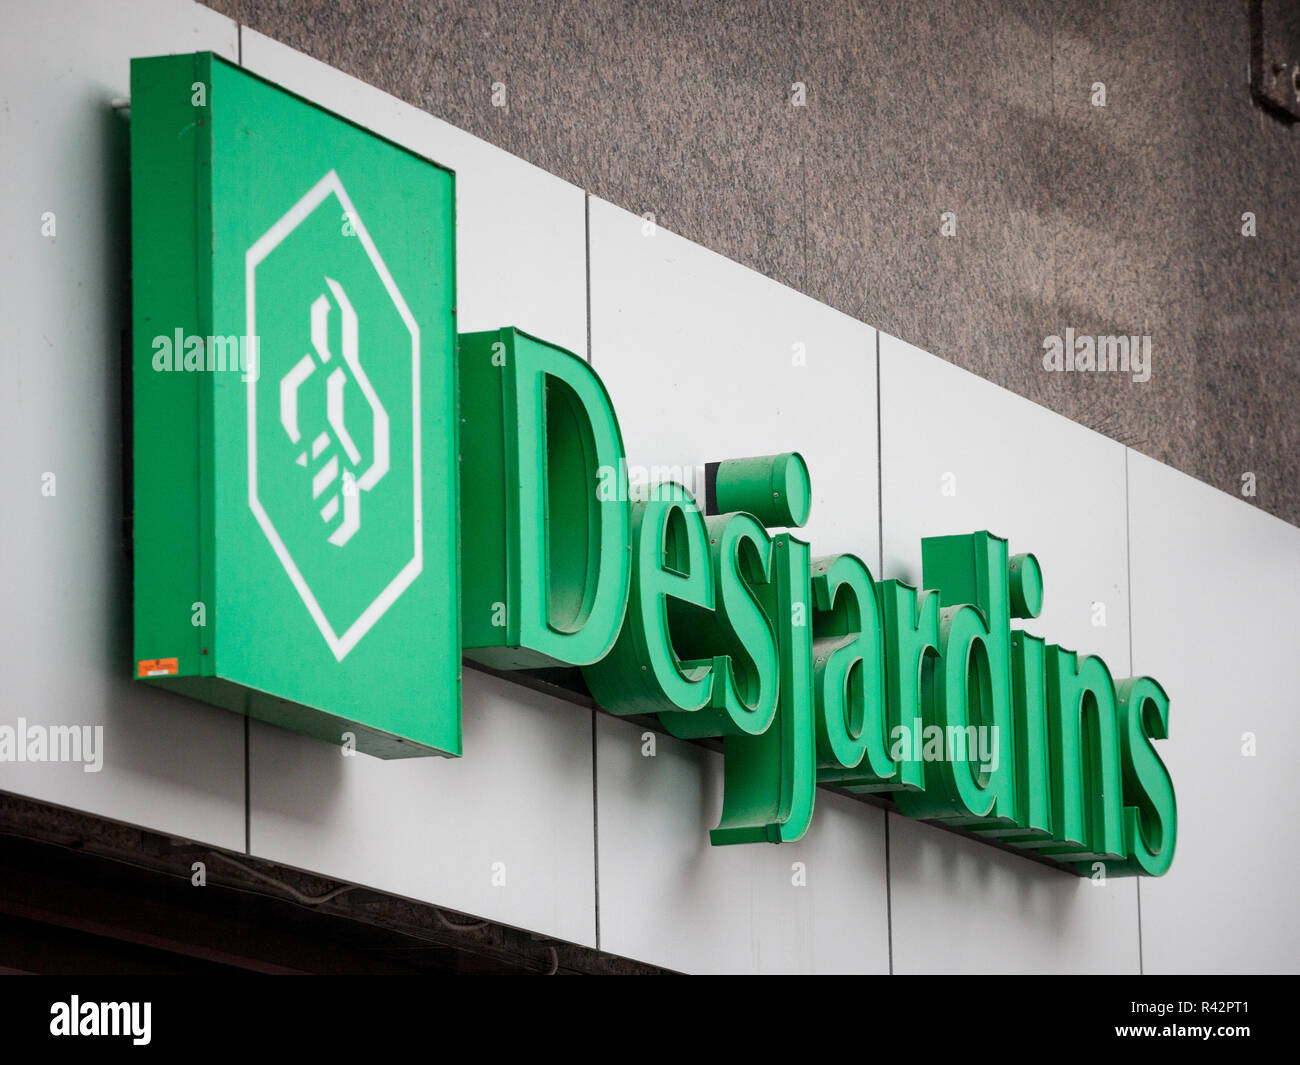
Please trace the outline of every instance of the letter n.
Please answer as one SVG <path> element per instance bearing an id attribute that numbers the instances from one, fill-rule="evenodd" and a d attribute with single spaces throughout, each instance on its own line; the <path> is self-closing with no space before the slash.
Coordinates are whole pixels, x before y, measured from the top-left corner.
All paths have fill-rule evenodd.
<path id="1" fill-rule="evenodd" d="M 1102 660 L 1092 655 L 1080 660 L 1076 653 L 1051 644 L 1047 650 L 1048 728 L 1051 775 L 1051 817 L 1056 845 L 1039 848 L 1040 853 L 1064 862 L 1121 860 L 1126 856 L 1116 692 L 1112 676 Z"/>

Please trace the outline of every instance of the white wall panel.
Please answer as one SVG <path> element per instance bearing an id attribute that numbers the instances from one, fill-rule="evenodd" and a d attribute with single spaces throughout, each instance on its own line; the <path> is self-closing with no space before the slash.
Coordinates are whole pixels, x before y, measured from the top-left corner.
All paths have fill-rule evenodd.
<path id="1" fill-rule="evenodd" d="M 77 764 L 0 763 L 0 789 L 221 846 L 242 848 L 244 839 L 244 723 L 239 717 L 131 681 L 130 561 L 121 546 L 123 513 L 121 349 L 130 322 L 128 132 L 126 115 L 110 109 L 110 99 L 128 96 L 131 57 L 204 50 L 236 56 L 237 26 L 206 8 L 177 2 L 77 2 L 7 5 L 0 39 L 2 168 L 0 288 L 3 292 L 6 383 L 0 402 L 0 454 L 4 454 L 3 591 L 8 610 L 0 654 L 5 683 L 0 724 L 101 725 L 104 731 L 104 769 L 88 774 Z M 55 213 L 55 238 L 42 236 L 42 213 Z M 55 496 L 41 495 L 44 474 L 54 474 Z"/>
<path id="2" fill-rule="evenodd" d="M 586 945 L 595 945 L 595 892 L 591 711 L 468 669 L 464 677 L 464 757 L 384 761 L 363 755 L 343 756 L 340 748 L 255 721 L 250 731 L 251 851 L 256 856 Z M 504 871 L 505 884 L 494 883 L 493 876 Z"/>
<path id="3" fill-rule="evenodd" d="M 722 804 L 722 756 L 693 744 L 657 734 L 654 757 L 643 755 L 643 728 L 603 714 L 597 720 L 601 949 L 690 973 L 888 973 L 883 810 L 819 789 L 808 834 L 796 844 L 711 847 L 707 832 L 717 824 Z M 807 885 L 795 886 L 794 863 L 802 863 Z"/>
<path id="4" fill-rule="evenodd" d="M 1137 919 L 1134 881 L 1111 879 L 1103 886 L 934 826 L 893 813 L 889 814 L 894 972 L 901 974 L 930 973 L 1101 973 L 1138 971 Z"/>
<path id="5" fill-rule="evenodd" d="M 1042 616 L 1022 626 L 1053 643 L 1102 656 L 1118 678 L 1129 673 L 1124 447 L 892 337 L 881 334 L 881 465 L 884 575 L 921 583 L 921 537 L 988 530 L 1008 539 L 1011 552 L 1033 551 L 1043 567 L 1045 595 Z M 905 818 L 891 814 L 890 845 L 895 972 L 1136 972 L 1138 968 L 1136 887 L 1133 880 L 1109 879 L 1104 887 Z M 1093 625 L 1095 603 L 1105 604 L 1105 625 Z"/>
<path id="6" fill-rule="evenodd" d="M 585 290 L 586 285 L 584 191 L 540 169 L 379 90 L 254 31 L 242 29 L 242 63 L 248 69 L 456 172 L 458 312 L 458 330 L 470 332 L 512 325 L 585 357 L 587 344 Z"/>
<path id="7" fill-rule="evenodd" d="M 591 714 L 581 709 L 469 671 L 465 675 L 463 759 L 392 762 L 340 757 L 339 749 L 256 723 L 250 733 L 250 833 L 253 854 L 577 942 L 595 944 L 595 912 Z M 244 67 L 457 172 L 458 328 L 469 331 L 513 324 L 586 357 L 585 195 L 582 191 L 409 105 L 248 29 L 243 30 Z M 507 887 L 491 886 L 490 866 L 506 862 Z"/>
<path id="8" fill-rule="evenodd" d="M 700 469 L 696 492 L 703 503 L 702 466 L 710 461 L 799 450 L 808 462 L 814 491 L 810 521 L 800 535 L 812 542 L 814 555 L 853 550 L 875 568 L 878 555 L 875 340 L 872 329 L 661 228 L 648 236 L 641 218 L 594 198 L 590 202 L 592 362 L 613 396 L 631 466 Z M 707 838 L 720 813 L 721 758 L 708 751 L 661 736 L 656 759 L 641 758 L 639 728 L 601 716 L 598 725 L 601 948 L 686 971 L 888 971 L 882 812 L 820 791 L 810 833 L 799 845 L 711 847 Z M 792 887 L 791 862 L 807 862 L 808 887 Z"/>
<path id="9" fill-rule="evenodd" d="M 647 237 L 642 218 L 593 197 L 590 202 L 592 363 L 611 393 L 631 465 L 695 468 L 708 462 L 798 450 L 808 463 L 814 492 L 810 520 L 799 536 L 812 542 L 814 555 L 853 550 L 874 567 L 878 554 L 875 335 L 871 328 L 660 227 Z M 702 471 L 697 494 L 703 503 Z"/>
<path id="10" fill-rule="evenodd" d="M 1173 865 L 1163 878 L 1143 879 L 1140 889 L 1145 972 L 1300 972 L 1300 923 L 1294 895 L 1300 872 L 1296 823 L 1300 794 L 1295 754 L 1300 748 L 1300 656 L 1297 652 L 1296 604 L 1300 597 L 1300 530 L 1149 458 L 1129 452 L 1134 669 L 1159 679 L 1170 696 L 1170 738 L 1156 745 L 1173 778 L 1178 804 L 1178 841 Z M 1256 754 L 1243 755 L 1244 734 L 1255 736 Z"/>

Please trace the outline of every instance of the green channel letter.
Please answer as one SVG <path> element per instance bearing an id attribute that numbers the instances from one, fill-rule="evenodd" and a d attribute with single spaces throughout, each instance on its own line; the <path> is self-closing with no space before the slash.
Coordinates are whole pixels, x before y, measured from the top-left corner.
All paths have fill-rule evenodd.
<path id="1" fill-rule="evenodd" d="M 766 610 L 775 623 L 780 669 L 779 696 L 775 721 L 761 734 L 728 737 L 724 742 L 724 806 L 719 826 L 709 833 L 714 845 L 754 842 L 793 842 L 804 836 L 812 818 L 816 780 L 816 757 L 813 737 L 812 624 L 809 590 L 811 557 L 809 545 L 785 532 L 774 541 L 775 579 L 761 590 Z"/>
<path id="2" fill-rule="evenodd" d="M 1162 687 L 1148 676 L 1120 680 L 1117 686 L 1120 742 L 1123 768 L 1124 826 L 1128 856 L 1126 862 L 1107 866 L 1108 875 L 1163 875 L 1172 863 L 1177 837 L 1176 799 L 1170 774 L 1151 744 L 1151 739 L 1168 739 L 1169 699 Z"/>
<path id="3" fill-rule="evenodd" d="M 931 696 L 923 702 L 923 738 L 913 737 L 913 744 L 920 743 L 928 761 L 924 791 L 896 795 L 899 810 L 909 816 L 947 820 L 982 819 L 991 813 L 996 796 L 989 785 L 991 774 L 977 768 L 980 732 L 991 727 L 992 691 L 987 647 L 988 631 L 980 612 L 970 605 L 939 609 L 939 659 L 934 668 Z M 937 743 L 939 756 L 931 759 L 928 753 Z"/>
<path id="4" fill-rule="evenodd" d="M 630 576 L 629 515 L 624 449 L 616 415 L 602 382 L 582 358 L 510 328 L 460 336 L 461 484 L 463 528 L 471 532 L 462 538 L 463 588 L 462 622 L 464 654 L 496 669 L 515 669 L 562 665 L 585 666 L 603 659 L 615 642 L 627 602 Z"/>
<path id="5" fill-rule="evenodd" d="M 615 645 L 603 659 L 582 669 L 593 698 L 606 710 L 617 715 L 654 714 L 667 710 L 696 711 L 711 704 L 715 680 L 713 660 L 684 663 L 674 648 L 672 629 L 698 628 L 714 610 L 715 592 L 708 531 L 703 517 L 684 486 L 668 483 L 651 486 L 649 500 L 631 504 L 632 579 L 626 616 Z M 695 615 L 684 614 L 689 607 L 699 608 Z"/>
<path id="6" fill-rule="evenodd" d="M 927 538 L 922 541 L 924 584 L 940 591 L 940 663 L 935 667 L 933 696 L 926 705 L 925 728 L 942 734 L 943 754 L 927 775 L 925 793 L 898 795 L 899 808 L 910 816 L 937 818 L 960 824 L 984 825 L 990 822 L 1013 825 L 1016 812 L 1010 654 L 1011 580 L 1006 542 L 983 531 L 970 535 Z"/>
<path id="7" fill-rule="evenodd" d="M 924 791 L 927 782 L 920 735 L 927 702 L 924 679 L 932 668 L 938 652 L 939 632 L 939 596 L 933 592 L 923 591 L 897 580 L 887 580 L 877 585 L 884 638 L 884 715 L 890 743 L 889 755 L 895 766 L 894 772 L 882 778 L 869 766 L 860 765 L 861 775 L 840 780 L 841 785 L 853 793 Z"/>
<path id="8" fill-rule="evenodd" d="M 591 692 L 603 708 L 614 714 L 657 713 L 669 733 L 682 738 L 724 737 L 724 803 L 719 826 L 710 833 L 714 845 L 800 839 L 810 823 L 816 786 L 812 687 L 812 617 L 809 545 L 787 534 L 772 536 L 754 515 L 738 511 L 704 518 L 687 490 L 677 483 L 653 485 L 648 499 L 631 504 L 632 579 L 625 620 L 610 654 L 582 670 Z M 805 490 L 791 493 L 797 508 L 768 510 L 769 519 L 799 517 L 807 514 L 806 466 L 796 454 L 722 464 L 752 474 L 763 491 L 746 501 L 763 504 L 773 483 L 789 484 L 793 475 L 783 472 L 774 483 L 772 469 L 802 472 L 792 480 Z"/>
<path id="9" fill-rule="evenodd" d="M 1013 631 L 1010 639 L 1013 706 L 1017 812 L 1014 827 L 997 824 L 970 826 L 969 830 L 982 837 L 1017 843 L 1051 839 L 1050 762 L 1047 734 L 1047 713 L 1045 667 L 1045 640 L 1019 631 Z"/>
<path id="10" fill-rule="evenodd" d="M 819 781 L 832 783 L 859 778 L 866 772 L 872 780 L 888 781 L 896 774 L 896 764 L 891 760 L 885 719 L 884 634 L 879 597 L 870 571 L 856 555 L 844 554 L 814 561 L 811 586 L 814 609 L 814 641 L 813 646 L 816 744 Z"/>
<path id="11" fill-rule="evenodd" d="M 1117 703 L 1114 680 L 1104 662 L 1095 656 L 1080 657 L 1073 651 L 1050 644 L 1047 649 L 1048 730 L 1052 772 L 1051 787 L 1054 846 L 1038 847 L 1040 853 L 1060 861 L 1123 861 L 1125 854 L 1119 735 L 1117 725 Z"/>
<path id="12" fill-rule="evenodd" d="M 760 734 L 768 729 L 776 714 L 780 676 L 777 643 L 758 593 L 774 580 L 774 553 L 771 538 L 754 517 L 748 514 L 710 515 L 705 521 L 711 552 L 711 570 L 714 576 L 716 611 L 710 616 L 697 616 L 682 637 L 689 669 L 702 668 L 709 661 L 714 677 L 710 700 L 692 712 L 661 712 L 661 724 L 679 739 Z"/>
<path id="13" fill-rule="evenodd" d="M 1046 640 L 1017 630 L 1011 633 L 1010 645 L 1013 703 L 1015 766 L 1016 828 L 993 827 L 981 831 L 990 836 L 1003 835 L 1020 842 L 1051 838 L 1050 755 L 1048 739 L 1045 652 Z M 1012 558 L 1009 564 L 1011 617 L 1024 620 L 1037 619 L 1042 609 L 1044 589 L 1041 567 L 1033 554 L 1019 554 Z"/>

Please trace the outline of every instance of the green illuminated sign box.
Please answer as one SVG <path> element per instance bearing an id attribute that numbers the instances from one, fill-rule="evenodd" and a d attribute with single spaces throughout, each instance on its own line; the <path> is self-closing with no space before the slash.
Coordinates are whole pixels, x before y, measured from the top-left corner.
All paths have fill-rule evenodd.
<path id="1" fill-rule="evenodd" d="M 712 844 L 798 841 L 810 827 L 818 784 L 885 798 L 901 813 L 1034 854 L 1081 875 L 1161 875 L 1170 867 L 1178 831 L 1173 783 L 1152 742 L 1168 736 L 1170 698 L 1152 677 L 1114 678 L 1106 663 L 1012 626 L 1041 616 L 1045 583 L 1037 560 L 987 532 L 923 540 L 923 588 L 876 578 L 855 554 L 818 555 L 800 536 L 813 500 L 810 472 L 798 453 L 732 458 L 711 464 L 703 506 L 680 484 L 662 483 L 631 499 L 622 435 L 607 389 L 584 359 L 512 327 L 456 336 L 453 175 L 212 56 L 136 60 L 132 73 L 134 329 L 135 663 L 140 679 L 374 755 L 460 754 L 460 656 L 500 671 L 577 666 L 599 706 L 615 715 L 653 715 L 674 737 L 722 739 L 725 795 Z"/>
<path id="2" fill-rule="evenodd" d="M 453 174 L 208 54 L 134 60 L 132 67 L 133 422 L 135 673 L 149 682 L 383 757 L 461 753 L 457 526 L 454 190 Z"/>

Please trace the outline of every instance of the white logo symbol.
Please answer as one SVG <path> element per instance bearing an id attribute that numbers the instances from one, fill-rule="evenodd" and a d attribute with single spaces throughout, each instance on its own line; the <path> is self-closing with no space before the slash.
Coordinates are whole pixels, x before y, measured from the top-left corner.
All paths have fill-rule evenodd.
<path id="1" fill-rule="evenodd" d="M 250 509 L 315 623 L 337 660 L 342 661 L 421 573 L 423 564 L 420 411 L 420 331 L 413 315 L 336 173 L 331 170 L 250 247 L 245 256 L 246 326 L 249 337 L 257 337 L 257 269 L 319 209 L 330 211 L 331 226 L 341 211 L 323 206 L 332 196 L 351 222 L 357 239 L 346 242 L 352 250 L 359 244 L 391 303 L 363 306 L 365 314 L 396 313 L 410 338 L 410 436 L 392 440 L 389 417 L 359 359 L 358 317 L 343 286 L 325 275 L 326 290 L 310 302 L 310 351 L 283 372 L 285 352 L 259 349 L 259 369 L 274 368 L 272 375 L 251 375 L 247 383 L 248 435 L 248 497 Z M 410 555 L 393 568 L 346 564 L 353 556 L 341 551 L 337 558 L 347 567 L 323 574 L 317 565 L 313 578 L 326 594 L 325 582 L 376 579 L 372 599 L 359 616 L 330 619 L 268 512 L 268 505 L 283 517 L 284 498 L 265 505 L 258 492 L 258 384 L 271 388 L 277 374 L 279 406 L 279 424 L 292 446 L 300 446 L 294 461 L 311 470 L 311 492 L 330 544 L 344 549 L 362 528 L 362 497 L 389 474 L 391 455 L 410 455 L 412 513 L 404 534 L 411 537 Z M 327 424 L 307 444 L 299 418 L 300 389 L 319 372 L 324 375 Z M 368 466 L 347 426 L 345 398 L 349 376 L 366 402 L 372 431 Z M 390 558 L 394 540 L 360 537 L 346 550 L 367 552 L 386 547 Z M 329 324 L 335 309 L 341 317 L 341 351 L 329 351 Z M 365 409 L 355 400 L 346 410 L 353 420 Z M 388 351 L 385 356 L 405 359 L 404 353 Z"/>
<path id="2" fill-rule="evenodd" d="M 358 478 L 353 471 L 361 462 L 361 455 L 344 422 L 344 390 L 348 374 L 337 363 L 326 380 L 328 431 L 321 431 L 311 443 L 311 462 L 320 462 L 312 477 L 312 495 L 315 500 L 337 483 L 341 485 L 320 509 L 321 518 L 327 525 L 337 517 L 342 497 L 343 520 L 328 538 L 330 543 L 342 547 L 361 528 L 360 491 L 368 491 L 384 477 L 389 467 L 388 417 L 358 359 L 358 323 L 356 314 L 342 287 L 328 276 L 324 279 L 342 314 L 342 357 L 370 407 L 373 427 L 373 456 L 370 466 Z M 307 353 L 280 381 L 280 420 L 292 444 L 301 442 L 298 415 L 298 390 L 318 369 L 331 363 L 328 341 L 329 298 L 323 294 L 311 304 L 311 335 L 315 356 Z M 349 466 L 340 471 L 339 452 L 330 448 L 332 443 L 342 450 Z M 305 448 L 296 459 L 299 466 L 308 466 L 308 455 Z"/>

